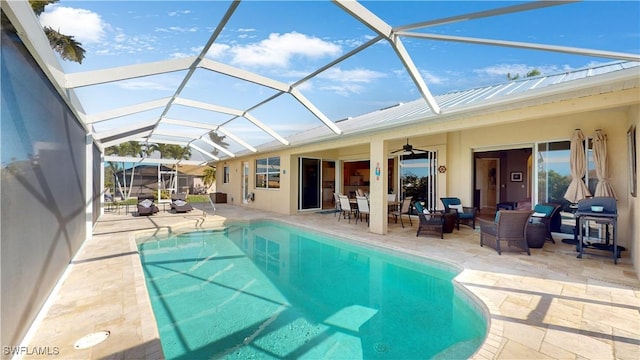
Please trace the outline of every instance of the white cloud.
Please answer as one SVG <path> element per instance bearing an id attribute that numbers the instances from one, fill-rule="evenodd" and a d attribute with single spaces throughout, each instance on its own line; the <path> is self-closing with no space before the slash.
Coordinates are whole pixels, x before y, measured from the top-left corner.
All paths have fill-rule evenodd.
<path id="1" fill-rule="evenodd" d="M 105 36 L 105 32 L 109 27 L 97 13 L 83 9 L 53 5 L 46 7 L 46 11 L 39 16 L 40 23 L 44 26 L 48 26 L 66 35 L 72 36 L 78 41 L 85 44 L 101 42 Z"/>
<path id="2" fill-rule="evenodd" d="M 209 49 L 209 50 L 206 55 L 211 58 L 216 59 L 222 58 L 228 51 L 231 47 L 228 45 L 224 44 L 214 43 Z"/>
<path id="3" fill-rule="evenodd" d="M 175 52 L 169 55 L 173 59 L 187 58 L 191 56 L 193 56 L 193 54 L 186 53 L 180 52 Z"/>
<path id="4" fill-rule="evenodd" d="M 169 26 L 171 27 L 161 28 L 156 28 L 155 30 L 156 32 L 177 33 L 182 33 L 197 32 L 199 28 L 195 27 L 187 27 Z"/>
<path id="5" fill-rule="evenodd" d="M 179 81 L 172 79 L 168 79 L 165 81 L 158 81 L 138 80 L 134 80 L 124 81 L 116 84 L 121 88 L 129 90 L 140 90 L 147 91 L 152 90 L 171 91 L 175 91 L 175 87 L 179 84 Z"/>
<path id="6" fill-rule="evenodd" d="M 427 85 L 432 84 L 441 84 L 445 81 L 448 79 L 438 76 L 431 72 L 426 70 L 421 70 L 420 72 Z"/>
<path id="7" fill-rule="evenodd" d="M 384 78 L 387 76 L 386 74 L 376 71 L 360 68 L 352 70 L 343 70 L 338 67 L 334 67 L 318 75 L 319 78 L 328 79 L 334 81 L 345 83 L 369 83 L 377 79 Z"/>
<path id="8" fill-rule="evenodd" d="M 251 66 L 266 66 L 287 67 L 293 57 L 319 58 L 326 56 L 336 56 L 340 54 L 341 50 L 340 46 L 334 44 L 320 39 L 295 32 L 282 34 L 272 33 L 268 38 L 257 43 L 239 46 L 235 46 L 229 50 L 233 53 L 233 63 Z"/>
<path id="9" fill-rule="evenodd" d="M 338 67 L 334 67 L 318 75 L 316 79 L 331 82 L 317 87 L 322 90 L 332 92 L 342 96 L 347 96 L 351 94 L 360 94 L 368 88 L 362 84 L 367 84 L 388 76 L 384 73 L 363 68 L 359 68 L 351 70 L 343 70 Z"/>
<path id="10" fill-rule="evenodd" d="M 180 10 L 178 11 L 172 11 L 167 14 L 171 17 L 189 14 L 192 12 L 189 10 Z"/>
<path id="11" fill-rule="evenodd" d="M 497 64 L 492 66 L 473 70 L 474 73 L 480 76 L 486 76 L 494 78 L 500 78 L 507 79 L 507 74 L 510 74 L 511 76 L 520 75 L 521 78 L 526 76 L 526 74 L 534 69 L 540 71 L 541 75 L 558 73 L 564 71 L 570 71 L 574 69 L 568 65 L 538 65 L 516 64 Z"/>
<path id="12" fill-rule="evenodd" d="M 347 96 L 351 94 L 357 94 L 362 92 L 365 88 L 364 86 L 357 84 L 335 84 L 337 85 L 321 86 L 320 89 L 336 93 L 337 95 Z"/>

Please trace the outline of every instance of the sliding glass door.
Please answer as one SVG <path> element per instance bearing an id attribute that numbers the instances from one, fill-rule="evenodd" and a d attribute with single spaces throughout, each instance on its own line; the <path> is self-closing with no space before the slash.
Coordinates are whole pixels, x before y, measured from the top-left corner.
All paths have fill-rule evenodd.
<path id="1" fill-rule="evenodd" d="M 408 196 L 412 196 L 414 200 L 424 200 L 428 209 L 435 209 L 437 206 L 437 190 L 436 192 L 437 165 L 436 152 L 428 152 L 405 156 L 400 156 L 399 165 L 399 183 L 402 190 L 400 201 Z"/>
<path id="2" fill-rule="evenodd" d="M 320 209 L 321 207 L 321 165 L 322 163 L 320 159 L 306 158 L 300 158 L 299 165 L 299 182 L 300 186 L 299 191 L 299 210 Z"/>
<path id="3" fill-rule="evenodd" d="M 551 230 L 572 233 L 575 220 L 573 220 L 570 207 L 571 203 L 563 197 L 571 181 L 570 158 L 570 140 L 565 141 L 561 141 L 537 144 L 537 156 L 536 160 L 537 172 L 537 203 L 554 203 L 562 205 L 563 219 L 563 223 L 562 230 L 556 229 Z M 595 167 L 592 150 L 592 142 L 590 138 L 585 141 L 585 155 L 587 159 L 587 167 L 583 179 L 587 185 L 591 193 L 594 193 L 597 180 L 595 173 Z"/>

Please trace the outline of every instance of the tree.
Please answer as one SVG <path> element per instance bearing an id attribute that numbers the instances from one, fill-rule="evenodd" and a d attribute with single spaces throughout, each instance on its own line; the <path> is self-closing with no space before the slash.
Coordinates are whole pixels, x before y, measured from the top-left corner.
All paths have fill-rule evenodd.
<path id="1" fill-rule="evenodd" d="M 178 145 L 158 143 L 154 143 L 149 145 L 148 149 L 148 153 L 151 153 L 157 151 L 161 158 L 176 159 L 183 159 L 188 160 L 191 155 L 191 149 L 188 147 L 182 147 Z M 172 174 L 169 180 L 170 186 L 171 188 L 175 188 L 175 180 Z"/>
<path id="2" fill-rule="evenodd" d="M 44 31 L 53 50 L 59 54 L 63 60 L 73 61 L 75 62 L 82 63 L 82 61 L 85 57 L 85 51 L 82 47 L 81 43 L 75 40 L 73 36 L 65 35 L 49 27 L 44 27 Z M 39 16 L 44 10 L 47 5 L 58 2 L 60 0 L 28 0 L 36 16 Z"/>
<path id="3" fill-rule="evenodd" d="M 224 142 L 224 140 L 226 137 L 226 135 L 220 136 L 216 131 L 212 131 L 208 134 L 210 139 L 213 143 L 214 143 L 226 149 L 229 145 L 228 143 Z M 214 148 L 211 152 L 213 155 L 217 155 L 220 151 L 216 148 Z"/>
<path id="4" fill-rule="evenodd" d="M 119 163 L 110 161 L 107 164 L 109 168 L 111 173 L 114 177 L 117 188 L 117 192 L 114 187 L 114 196 L 119 192 L 122 198 L 124 196 L 125 192 L 124 192 L 119 178 L 117 174 L 120 169 L 119 167 Z M 105 149 L 105 155 L 114 155 L 118 156 L 120 151 L 119 146 L 112 146 Z"/>
<path id="5" fill-rule="evenodd" d="M 207 189 L 211 187 L 215 181 L 216 179 L 216 168 L 211 166 L 207 166 L 204 170 L 203 175 L 204 173 L 203 180 L 204 184 Z"/>
<path id="6" fill-rule="evenodd" d="M 541 72 L 539 71 L 540 70 L 534 69 L 530 71 L 526 74 L 526 77 L 533 77 L 541 75 Z"/>
<path id="7" fill-rule="evenodd" d="M 142 145 L 137 141 L 130 141 L 127 143 L 120 144 L 124 145 L 123 149 L 123 153 L 121 155 L 128 156 L 138 156 L 143 157 L 145 153 Z M 130 180 L 129 185 L 130 183 L 129 189 L 127 195 L 128 198 L 131 197 L 131 194 L 133 187 L 134 176 L 136 164 L 134 161 L 132 164 Z"/>
<path id="8" fill-rule="evenodd" d="M 526 73 L 525 77 L 534 77 L 542 74 L 541 73 L 539 70 L 535 69 L 534 69 Z M 511 81 L 514 80 L 516 80 L 520 78 L 520 74 L 516 74 L 512 76 L 511 73 L 507 73 L 507 79 Z"/>

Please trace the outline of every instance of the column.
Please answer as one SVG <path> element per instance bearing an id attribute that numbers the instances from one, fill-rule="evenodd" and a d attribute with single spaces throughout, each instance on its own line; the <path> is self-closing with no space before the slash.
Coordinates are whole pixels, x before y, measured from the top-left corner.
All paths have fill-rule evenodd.
<path id="1" fill-rule="evenodd" d="M 370 224 L 369 228 L 370 232 L 378 234 L 386 234 L 388 227 L 388 205 L 387 201 L 388 185 L 388 158 L 387 160 L 388 147 L 387 142 L 381 139 L 373 139 L 370 144 L 370 191 Z"/>

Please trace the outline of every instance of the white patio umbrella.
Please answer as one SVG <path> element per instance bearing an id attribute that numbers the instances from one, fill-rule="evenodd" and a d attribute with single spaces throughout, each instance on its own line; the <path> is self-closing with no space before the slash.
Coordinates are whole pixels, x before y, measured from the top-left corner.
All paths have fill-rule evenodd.
<path id="1" fill-rule="evenodd" d="M 596 168 L 596 173 L 598 180 L 595 192 L 595 196 L 603 196 L 616 198 L 615 192 L 609 180 L 607 153 L 607 139 L 605 134 L 599 129 L 595 133 L 593 143 L 593 151 Z"/>
<path id="2" fill-rule="evenodd" d="M 572 179 L 566 192 L 564 198 L 572 203 L 577 203 L 578 201 L 591 196 L 591 194 L 582 179 L 584 177 L 586 169 L 586 157 L 584 147 L 584 135 L 580 129 L 576 129 L 571 140 L 570 149 L 570 166 Z"/>

